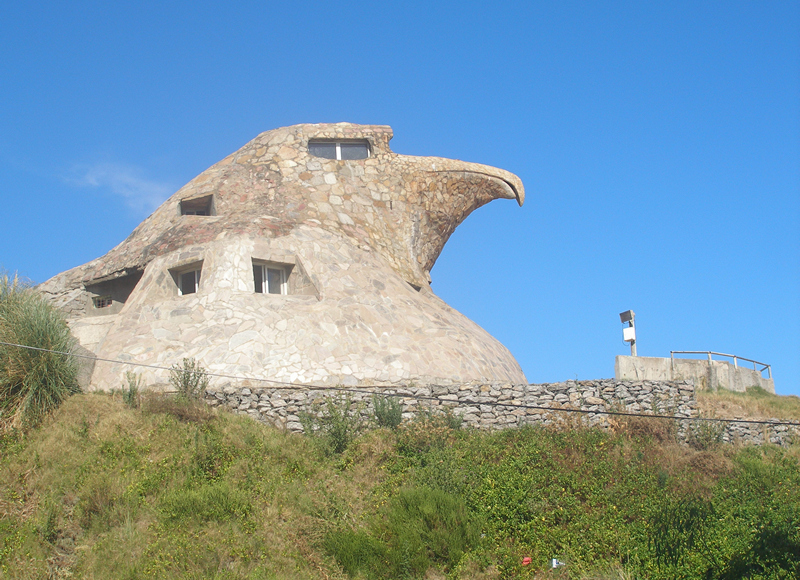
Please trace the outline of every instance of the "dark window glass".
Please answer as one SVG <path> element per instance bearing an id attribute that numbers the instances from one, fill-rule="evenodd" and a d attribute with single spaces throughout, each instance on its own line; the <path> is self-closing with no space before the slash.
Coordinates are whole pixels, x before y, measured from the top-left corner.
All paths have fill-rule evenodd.
<path id="1" fill-rule="evenodd" d="M 213 201 L 213 195 L 203 196 L 205 197 L 183 200 L 180 203 L 181 214 L 185 215 L 208 216 L 212 215 Z"/>
<path id="2" fill-rule="evenodd" d="M 341 160 L 351 160 L 364 159 L 368 158 L 369 154 L 368 144 L 364 142 L 347 143 L 344 142 L 340 143 L 341 156 Z"/>
<path id="3" fill-rule="evenodd" d="M 189 294 L 196 293 L 197 289 L 197 271 L 193 271 L 184 273 L 180 274 L 181 288 L 181 293 L 184 295 Z"/>
<path id="4" fill-rule="evenodd" d="M 312 155 L 328 159 L 336 159 L 336 144 L 332 142 L 311 142 L 309 145 L 309 150 Z"/>
<path id="5" fill-rule="evenodd" d="M 267 273 L 268 292 L 271 294 L 282 294 L 282 287 L 284 280 L 284 272 L 282 269 L 268 268 Z"/>
<path id="6" fill-rule="evenodd" d="M 365 159 L 369 157 L 369 143 L 365 140 L 353 140 L 349 141 L 338 141 L 340 142 L 327 141 L 309 142 L 309 151 L 312 155 L 323 158 L 337 160 L 354 160 Z"/>
<path id="7" fill-rule="evenodd" d="M 263 275 L 262 266 L 258 265 L 253 266 L 254 277 L 255 293 L 263 293 Z"/>

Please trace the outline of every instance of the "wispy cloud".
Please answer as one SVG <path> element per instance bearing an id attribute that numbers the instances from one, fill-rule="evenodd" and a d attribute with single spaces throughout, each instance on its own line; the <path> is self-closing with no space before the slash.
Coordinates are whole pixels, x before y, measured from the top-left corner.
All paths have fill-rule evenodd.
<path id="1" fill-rule="evenodd" d="M 76 165 L 72 171 L 73 176 L 66 180 L 71 183 L 79 186 L 105 189 L 125 200 L 128 206 L 136 211 L 150 213 L 172 194 L 175 190 L 172 184 L 152 180 L 142 176 L 142 171 L 135 167 L 127 165 L 114 163 L 100 163 L 92 165 Z"/>

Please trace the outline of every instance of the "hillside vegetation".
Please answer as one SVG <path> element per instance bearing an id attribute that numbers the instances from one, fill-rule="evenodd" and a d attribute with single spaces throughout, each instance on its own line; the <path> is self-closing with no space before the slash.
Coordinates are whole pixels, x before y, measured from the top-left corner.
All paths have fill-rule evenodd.
<path id="1" fill-rule="evenodd" d="M 327 438 L 292 434 L 258 424 L 251 419 L 207 410 L 202 404 L 150 396 L 137 409 L 130 397 L 83 393 L 70 398 L 44 423 L 28 432 L 8 431 L 0 440 L 0 578 L 184 578 L 188 579 L 349 578 L 720 578 L 796 578 L 800 576 L 800 468 L 798 449 L 714 447 L 695 449 L 673 443 L 667 422 L 621 421 L 613 431 L 529 428 L 490 433 L 461 430 L 451 416 L 433 416 L 392 429 L 372 427 L 338 448 L 329 439 L 338 437 L 336 429 L 320 430 Z M 550 571 L 551 558 L 558 558 L 567 566 Z M 360 426 L 352 422 L 344 427 L 352 433 Z"/>
<path id="2" fill-rule="evenodd" d="M 762 419 L 775 418 L 785 420 L 800 420 L 800 397 L 792 395 L 788 396 L 780 396 L 771 394 L 759 387 L 750 387 L 746 393 L 723 390 L 713 391 L 697 391 L 698 408 L 701 413 L 710 416 L 733 418 Z"/>

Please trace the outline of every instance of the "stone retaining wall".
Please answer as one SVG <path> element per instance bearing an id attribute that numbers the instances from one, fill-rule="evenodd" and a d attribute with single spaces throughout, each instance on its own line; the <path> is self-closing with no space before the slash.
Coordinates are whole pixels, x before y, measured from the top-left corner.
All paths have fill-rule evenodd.
<path id="1" fill-rule="evenodd" d="M 728 443 L 737 443 L 761 445 L 767 442 L 785 447 L 794 442 L 800 441 L 800 426 L 794 425 L 774 425 L 739 423 L 726 423 L 722 435 L 722 441 Z M 771 422 L 778 423 L 779 419 L 770 419 Z"/>
<path id="2" fill-rule="evenodd" d="M 462 418 L 464 425 L 481 429 L 499 429 L 532 424 L 586 424 L 607 428 L 619 419 L 596 413 L 603 411 L 613 411 L 664 414 L 688 418 L 698 415 L 693 383 L 689 381 L 623 381 L 605 379 L 590 381 L 572 381 L 544 384 L 473 383 L 444 385 L 410 385 L 346 391 L 365 419 L 372 417 L 373 393 L 397 396 L 401 399 L 404 420 L 413 419 L 419 412 L 449 412 Z M 211 406 L 225 406 L 237 413 L 249 415 L 259 421 L 298 432 L 303 431 L 300 414 L 319 412 L 318 404 L 328 397 L 340 394 L 335 389 L 285 388 L 264 387 L 264 388 L 229 386 L 209 388 L 204 396 Z M 787 445 L 793 440 L 800 440 L 800 427 L 708 423 L 701 433 L 706 436 L 718 435 L 723 441 L 762 444 L 766 437 L 772 444 Z M 677 428 L 678 439 L 684 440 L 692 435 L 692 421 L 678 421 Z M 584 413 L 557 412 L 559 408 L 581 409 Z"/>

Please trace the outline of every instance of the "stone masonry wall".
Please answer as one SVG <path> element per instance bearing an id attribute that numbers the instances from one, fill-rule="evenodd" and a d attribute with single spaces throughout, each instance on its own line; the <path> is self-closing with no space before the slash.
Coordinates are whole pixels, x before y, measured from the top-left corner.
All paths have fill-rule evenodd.
<path id="1" fill-rule="evenodd" d="M 366 419 L 372 416 L 372 398 L 374 393 L 399 396 L 405 420 L 413 419 L 419 412 L 450 412 L 462 418 L 464 425 L 481 429 L 500 429 L 532 424 L 573 424 L 577 422 L 607 428 L 619 418 L 596 413 L 602 411 L 664 414 L 688 418 L 698 415 L 693 383 L 689 381 L 622 381 L 604 379 L 591 381 L 570 381 L 546 384 L 470 383 L 465 384 L 382 387 L 371 390 L 347 390 L 348 394 Z M 298 432 L 303 430 L 299 415 L 319 411 L 315 406 L 327 397 L 341 394 L 334 389 L 287 388 L 265 387 L 260 388 L 229 385 L 209 388 L 204 396 L 209 405 L 227 407 L 236 413 L 248 415 L 259 421 Z M 679 420 L 677 430 L 679 440 L 685 440 L 694 429 L 720 436 L 723 441 L 762 445 L 765 440 L 783 446 L 800 439 L 800 427 L 734 423 L 698 423 Z M 559 408 L 581 409 L 584 413 L 557 412 Z"/>
<path id="2" fill-rule="evenodd" d="M 761 445 L 766 442 L 782 446 L 787 446 L 794 442 L 800 441 L 800 426 L 794 425 L 778 425 L 735 423 L 729 423 L 720 425 L 723 430 L 721 440 L 727 443 L 739 443 Z M 769 419 L 774 423 L 779 423 L 778 419 Z"/>

